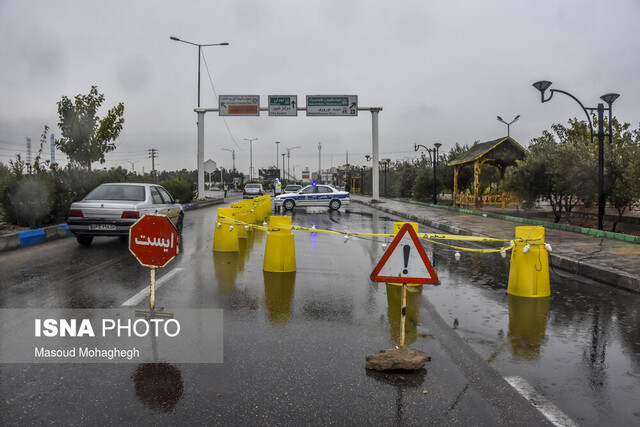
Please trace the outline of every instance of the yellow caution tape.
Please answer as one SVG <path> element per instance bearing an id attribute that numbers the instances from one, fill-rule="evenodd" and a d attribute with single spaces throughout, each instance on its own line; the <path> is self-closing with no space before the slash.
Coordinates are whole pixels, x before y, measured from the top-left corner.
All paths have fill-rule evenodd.
<path id="1" fill-rule="evenodd" d="M 432 233 L 417 233 L 420 238 L 434 244 L 446 246 L 455 249 L 469 252 L 490 253 L 500 252 L 512 249 L 515 245 L 515 240 L 524 241 L 523 239 L 502 239 L 478 236 L 469 236 L 448 234 Z M 293 231 L 303 231 L 315 233 L 321 233 L 336 234 L 346 236 L 377 237 L 391 238 L 395 237 L 394 234 L 367 233 L 344 231 L 338 231 L 318 229 L 314 227 L 307 227 L 292 225 L 279 224 L 279 228 L 273 230 L 285 229 L 289 229 Z M 469 241 L 472 242 L 510 242 L 509 245 L 500 248 L 484 249 L 467 248 L 448 244 L 437 240 Z M 218 222 L 229 225 L 238 225 L 247 226 L 251 229 L 256 229 L 262 231 L 270 231 L 269 227 L 256 224 L 251 224 L 228 217 L 224 216 L 218 216 Z M 542 243 L 535 243 L 539 238 L 526 241 L 531 245 L 544 244 Z"/>

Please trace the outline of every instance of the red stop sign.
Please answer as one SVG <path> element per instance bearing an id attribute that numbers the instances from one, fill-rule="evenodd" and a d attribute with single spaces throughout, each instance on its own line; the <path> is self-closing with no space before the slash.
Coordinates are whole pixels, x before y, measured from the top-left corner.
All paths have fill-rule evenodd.
<path id="1" fill-rule="evenodd" d="M 133 224 L 130 229 L 129 236 L 129 249 L 143 266 L 152 267 L 163 267 L 167 264 L 175 257 L 178 252 L 179 234 L 171 221 L 165 215 L 146 214 Z"/>

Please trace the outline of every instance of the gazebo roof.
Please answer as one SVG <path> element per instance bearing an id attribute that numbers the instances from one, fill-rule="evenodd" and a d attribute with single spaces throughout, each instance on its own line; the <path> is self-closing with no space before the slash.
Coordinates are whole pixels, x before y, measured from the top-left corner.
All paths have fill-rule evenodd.
<path id="1" fill-rule="evenodd" d="M 477 160 L 481 160 L 486 163 L 493 164 L 501 164 L 507 166 L 516 164 L 516 161 L 524 160 L 528 151 L 513 139 L 509 137 L 503 137 L 498 139 L 473 145 L 470 149 L 463 153 L 456 159 L 447 164 L 450 166 L 463 165 L 473 163 Z"/>

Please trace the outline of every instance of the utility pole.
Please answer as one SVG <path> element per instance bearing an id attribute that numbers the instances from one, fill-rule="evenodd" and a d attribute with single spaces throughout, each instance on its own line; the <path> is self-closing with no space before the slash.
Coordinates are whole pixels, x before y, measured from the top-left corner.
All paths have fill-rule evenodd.
<path id="1" fill-rule="evenodd" d="M 158 150 L 154 148 L 148 150 L 149 152 L 149 156 L 152 160 L 152 169 L 151 173 L 154 177 L 156 176 L 155 165 L 155 159 L 158 155 Z"/>

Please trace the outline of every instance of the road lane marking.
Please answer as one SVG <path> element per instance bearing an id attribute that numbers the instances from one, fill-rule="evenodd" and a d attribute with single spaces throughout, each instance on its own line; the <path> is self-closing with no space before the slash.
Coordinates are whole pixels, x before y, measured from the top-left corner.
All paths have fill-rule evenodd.
<path id="1" fill-rule="evenodd" d="M 524 397 L 555 426 L 578 427 L 578 424 L 573 421 L 552 403 L 539 393 L 529 384 L 522 378 L 517 376 L 512 376 L 510 377 L 504 377 L 506 381 Z"/>
<path id="2" fill-rule="evenodd" d="M 123 303 L 122 306 L 135 306 L 149 296 L 149 290 L 147 286 L 140 291 L 132 297 Z M 182 268 L 175 268 L 158 279 L 156 281 L 155 288 L 156 290 L 166 283 L 177 274 L 184 270 Z"/>

